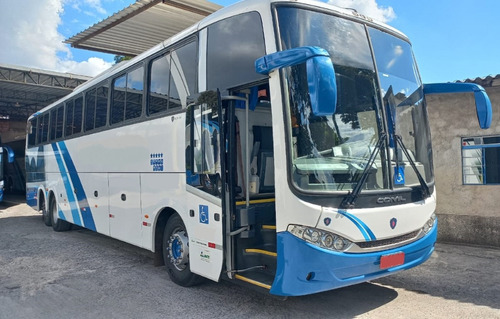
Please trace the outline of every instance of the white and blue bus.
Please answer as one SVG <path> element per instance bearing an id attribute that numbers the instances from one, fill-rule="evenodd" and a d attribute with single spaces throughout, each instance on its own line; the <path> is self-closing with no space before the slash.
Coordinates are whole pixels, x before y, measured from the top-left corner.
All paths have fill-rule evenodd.
<path id="1" fill-rule="evenodd" d="M 44 222 L 60 232 L 77 225 L 154 252 L 156 263 L 164 263 L 173 282 L 188 287 L 206 278 L 216 281 L 226 279 L 283 296 L 304 295 L 351 285 L 385 276 L 424 263 L 433 252 L 437 234 L 436 201 L 431 144 L 425 94 L 449 92 L 470 92 L 475 95 L 478 119 L 483 128 L 491 123 L 491 105 L 483 88 L 473 84 L 422 85 L 408 38 L 398 31 L 351 10 L 311 1 L 247 0 L 222 9 L 170 39 L 76 88 L 74 92 L 29 117 L 26 158 L 28 204 L 42 212 Z"/>

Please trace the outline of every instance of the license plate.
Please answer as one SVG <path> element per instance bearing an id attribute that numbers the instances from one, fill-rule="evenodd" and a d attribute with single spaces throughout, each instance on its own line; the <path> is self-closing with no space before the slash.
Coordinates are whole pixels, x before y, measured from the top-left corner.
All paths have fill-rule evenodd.
<path id="1" fill-rule="evenodd" d="M 380 263 L 380 269 L 385 269 L 397 266 L 404 264 L 405 254 L 404 252 L 400 252 L 394 254 L 381 256 Z"/>

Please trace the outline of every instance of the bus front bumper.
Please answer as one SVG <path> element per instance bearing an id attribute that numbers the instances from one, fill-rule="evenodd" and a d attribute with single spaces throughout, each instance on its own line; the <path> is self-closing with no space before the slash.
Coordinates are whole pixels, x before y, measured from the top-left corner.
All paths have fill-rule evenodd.
<path id="1" fill-rule="evenodd" d="M 281 232 L 277 234 L 277 249 L 278 255 L 276 276 L 270 291 L 271 294 L 286 296 L 294 296 L 310 294 L 356 284 L 389 275 L 396 272 L 414 267 L 426 261 L 433 252 L 437 236 L 437 220 L 430 232 L 424 237 L 412 243 L 394 249 L 371 253 L 340 253 L 320 248 L 304 241 L 287 232 Z M 381 256 L 404 252 L 405 256 L 403 264 L 391 268 L 381 269 L 380 264 Z"/>

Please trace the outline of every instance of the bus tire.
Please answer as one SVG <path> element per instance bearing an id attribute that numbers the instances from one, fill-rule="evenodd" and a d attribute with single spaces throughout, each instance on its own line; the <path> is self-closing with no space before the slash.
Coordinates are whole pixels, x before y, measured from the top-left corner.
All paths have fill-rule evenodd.
<path id="1" fill-rule="evenodd" d="M 40 210 L 42 214 L 42 218 L 44 223 L 46 226 L 50 226 L 52 225 L 51 216 L 47 207 L 45 200 L 42 200 L 40 204 Z"/>
<path id="2" fill-rule="evenodd" d="M 49 207 L 51 219 L 51 222 L 53 230 L 57 232 L 67 231 L 71 228 L 71 224 L 68 222 L 59 218 L 57 206 L 55 198 L 52 196 L 50 199 L 50 203 Z"/>
<path id="3" fill-rule="evenodd" d="M 163 248 L 163 257 L 170 279 L 177 284 L 184 287 L 189 287 L 201 283 L 202 277 L 193 273 L 190 271 L 189 256 L 189 240 L 186 228 L 181 218 L 178 214 L 173 214 L 168 220 L 164 229 L 162 250 Z"/>

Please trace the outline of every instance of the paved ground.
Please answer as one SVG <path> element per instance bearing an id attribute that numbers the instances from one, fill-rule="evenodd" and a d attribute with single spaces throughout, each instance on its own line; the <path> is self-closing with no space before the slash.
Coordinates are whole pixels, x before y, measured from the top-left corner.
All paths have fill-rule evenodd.
<path id="1" fill-rule="evenodd" d="M 172 283 L 163 267 L 154 267 L 150 253 L 132 246 L 83 229 L 58 234 L 43 224 L 40 216 L 25 205 L 9 206 L 2 205 L 0 209 L 0 318 L 249 318 L 480 318 L 500 318 L 500 250 L 442 244 L 438 244 L 432 258 L 420 267 L 373 282 L 310 296 L 289 298 L 285 301 L 277 300 L 227 282 L 216 283 L 208 282 L 195 288 L 182 288 Z"/>

